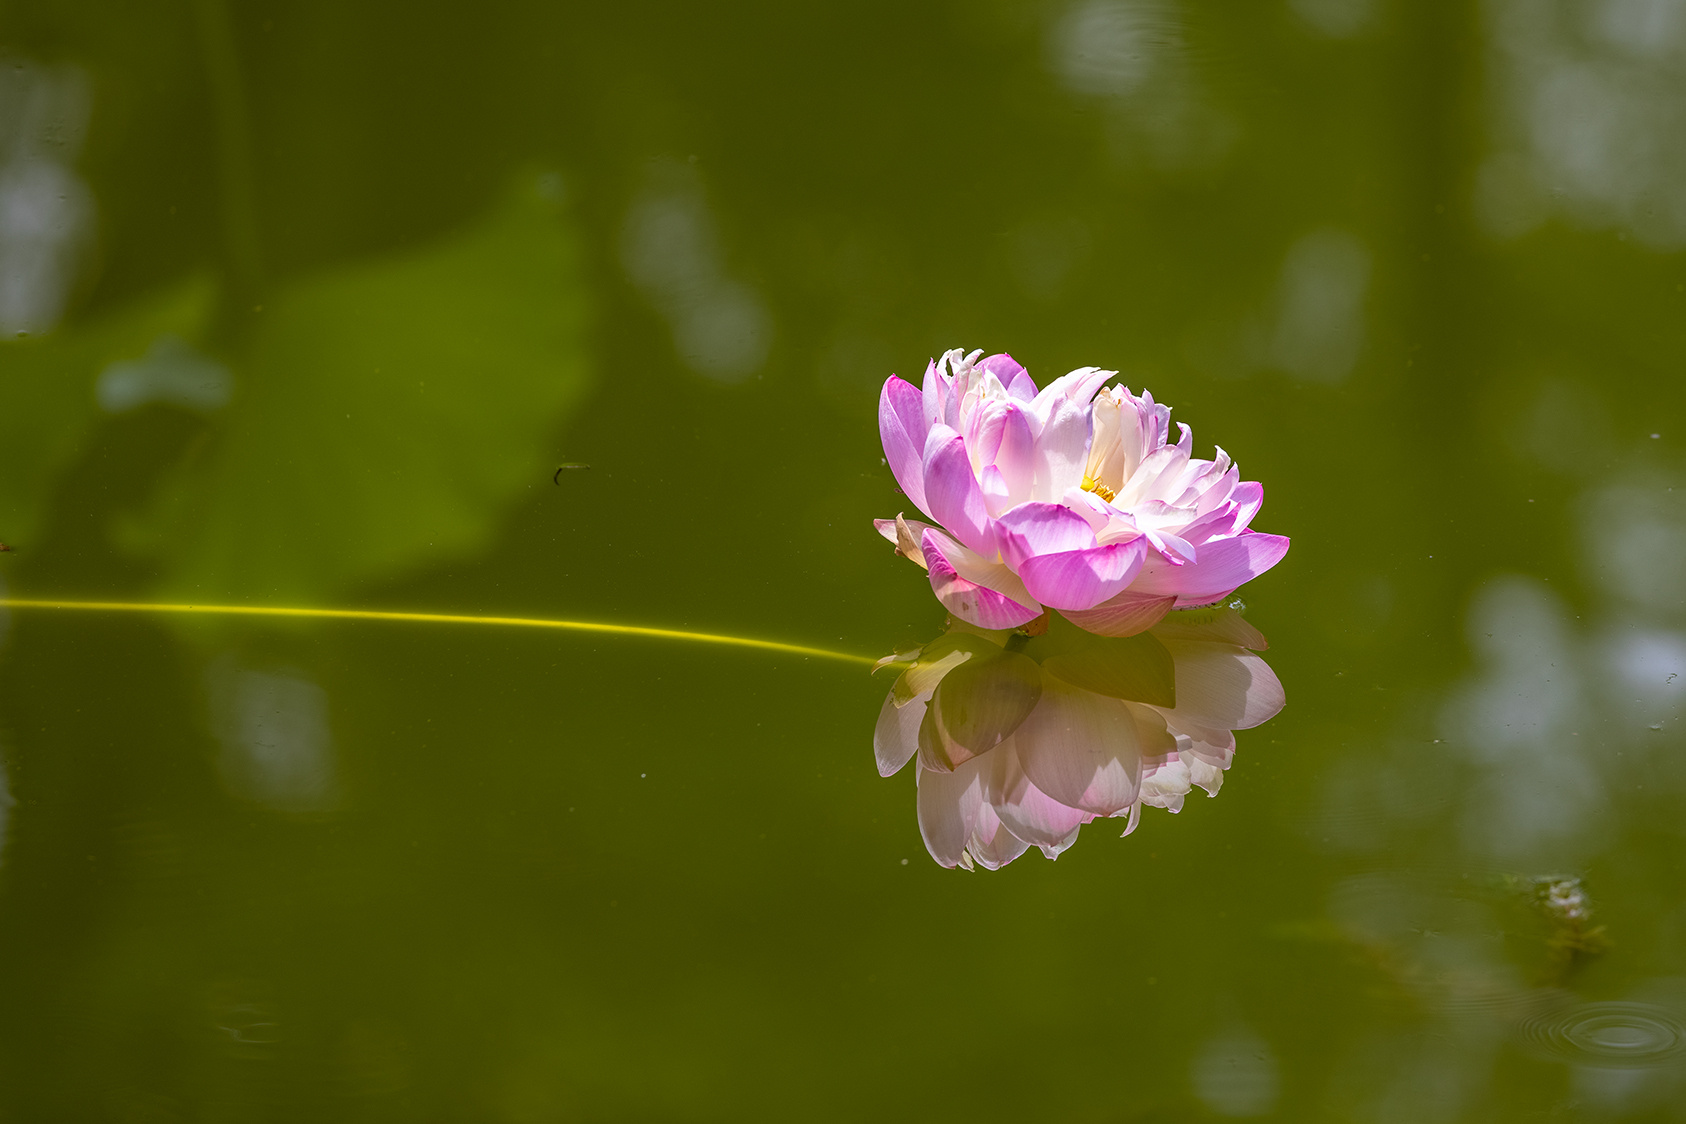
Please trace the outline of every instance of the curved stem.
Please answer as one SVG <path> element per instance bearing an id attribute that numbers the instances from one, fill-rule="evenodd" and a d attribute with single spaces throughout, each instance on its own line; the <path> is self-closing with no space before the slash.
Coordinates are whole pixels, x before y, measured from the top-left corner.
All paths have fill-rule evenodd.
<path id="1" fill-rule="evenodd" d="M 224 0 L 193 0 L 202 56 L 211 93 L 216 121 L 223 244 L 232 279 L 242 301 L 258 291 L 262 281 L 262 255 L 256 215 L 253 144 L 248 105 L 236 41 Z"/>
<path id="2" fill-rule="evenodd" d="M 78 611 L 194 614 L 464 624 L 556 629 L 728 645 L 871 665 L 876 662 L 870 657 L 783 642 L 690 631 L 595 622 L 500 616 L 292 607 L 276 607 L 14 598 L 0 598 L 0 608 L 73 610 Z"/>

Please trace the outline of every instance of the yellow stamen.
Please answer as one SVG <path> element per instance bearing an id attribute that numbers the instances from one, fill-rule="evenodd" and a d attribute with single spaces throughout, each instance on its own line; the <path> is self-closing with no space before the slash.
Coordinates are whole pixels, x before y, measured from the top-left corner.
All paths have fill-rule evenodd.
<path id="1" fill-rule="evenodd" d="M 876 662 L 871 657 L 767 640 L 660 628 L 553 619 L 409 612 L 287 607 L 112 602 L 9 598 L 0 598 L 0 608 L 224 615 L 490 625 L 568 630 L 729 645 L 872 665 Z"/>
<path id="2" fill-rule="evenodd" d="M 1110 502 L 1114 499 L 1116 494 L 1115 490 L 1108 487 L 1090 475 L 1085 475 L 1081 484 L 1081 489 L 1098 495 L 1105 501 Z"/>

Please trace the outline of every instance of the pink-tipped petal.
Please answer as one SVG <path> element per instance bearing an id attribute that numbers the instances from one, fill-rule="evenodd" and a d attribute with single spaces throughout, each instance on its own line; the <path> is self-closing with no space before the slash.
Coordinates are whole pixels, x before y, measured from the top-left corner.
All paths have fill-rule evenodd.
<path id="1" fill-rule="evenodd" d="M 1035 453 L 1036 443 L 1029 417 L 1021 407 L 1014 405 L 1003 411 L 1001 440 L 995 452 L 994 464 L 1001 474 L 1010 496 L 1016 504 L 1030 498 L 1036 464 Z"/>
<path id="2" fill-rule="evenodd" d="M 1221 599 L 1249 580 L 1270 569 L 1287 553 L 1290 540 L 1283 536 L 1247 532 L 1234 538 L 1213 541 L 1201 547 L 1198 561 L 1176 567 L 1160 558 L 1149 558 L 1132 586 L 1132 593 L 1174 595 L 1178 607 L 1210 604 Z"/>
<path id="3" fill-rule="evenodd" d="M 1110 815 L 1130 805 L 1136 799 L 1141 763 L 1136 722 L 1124 702 L 1071 687 L 1050 675 L 1045 678 L 1042 702 L 1015 732 L 1014 741 L 1023 772 L 1042 791 L 1064 805 L 1100 815 Z"/>
<path id="4" fill-rule="evenodd" d="M 933 427 L 928 437 L 924 461 L 924 478 L 929 514 L 951 534 L 970 549 L 986 556 L 992 556 L 996 550 L 996 535 L 985 497 L 968 456 L 963 438 L 956 431 L 940 425 Z"/>
<path id="5" fill-rule="evenodd" d="M 1000 469 L 994 463 L 984 467 L 978 475 L 980 489 L 983 493 L 987 512 L 996 515 L 1009 509 L 1013 505 L 1010 489 Z"/>
<path id="6" fill-rule="evenodd" d="M 891 376 L 885 383 L 881 391 L 879 410 L 880 433 L 886 459 L 899 487 L 920 510 L 926 510 L 923 471 L 923 454 L 929 426 L 924 417 L 924 408 L 920 392 L 910 384 L 896 376 Z"/>
<path id="7" fill-rule="evenodd" d="M 987 792 L 1001 763 L 988 754 L 948 772 L 921 770 L 918 774 L 917 808 L 921 834 L 932 857 L 944 867 L 960 866 L 970 869 L 974 863 L 992 871 L 1022 855 L 1028 846 L 1004 828 Z"/>
<path id="8" fill-rule="evenodd" d="M 952 772 L 920 770 L 917 775 L 917 816 L 922 837 L 932 858 L 943 866 L 951 868 L 961 864 L 968 840 L 983 804 L 982 783 L 974 764 L 970 763 Z"/>
<path id="9" fill-rule="evenodd" d="M 1063 611 L 1089 610 L 1123 592 L 1141 569 L 1145 556 L 1145 545 L 1141 539 L 1078 550 L 1037 555 L 1024 561 L 1019 568 L 1019 573 L 1031 595 L 1044 604 Z"/>
<path id="10" fill-rule="evenodd" d="M 1239 531 L 1236 525 L 1237 508 L 1227 504 L 1194 519 L 1182 527 L 1179 536 L 1186 543 L 1190 544 L 1196 551 L 1204 544 L 1214 539 L 1231 537 Z M 1186 560 L 1197 560 L 1197 552 L 1195 558 Z"/>
<path id="11" fill-rule="evenodd" d="M 1077 513 L 1057 503 L 1030 502 L 1020 504 L 1003 514 L 998 521 L 997 536 L 1005 561 L 1016 568 L 1027 560 L 1041 554 L 1080 550 L 1095 546 L 1095 536 L 1089 522 Z"/>
<path id="12" fill-rule="evenodd" d="M 1029 846 L 1010 832 L 1001 822 L 993 806 L 984 805 L 979 816 L 980 826 L 968 843 L 967 849 L 978 865 L 987 870 L 997 870 L 1024 854 Z"/>
<path id="13" fill-rule="evenodd" d="M 1042 608 L 1024 589 L 1022 582 L 1005 564 L 987 562 L 940 531 L 928 529 L 923 536 L 922 545 L 933 591 L 944 606 L 963 621 L 987 629 L 1007 629 L 1026 624 L 1041 614 Z"/>
<path id="14" fill-rule="evenodd" d="M 1251 728 L 1276 715 L 1285 703 L 1285 693 L 1279 679 L 1262 658 L 1237 645 L 1170 639 L 1163 641 L 1176 663 L 1176 707 L 1166 714 L 1174 728 L 1184 723 L 1226 730 Z"/>
<path id="15" fill-rule="evenodd" d="M 1098 542 L 1123 541 L 1136 537 L 1140 534 L 1127 515 L 1114 509 L 1096 494 L 1082 490 L 1079 486 L 1067 489 L 1059 501 L 1060 505 L 1073 511 L 1082 517 L 1096 534 Z"/>
<path id="16" fill-rule="evenodd" d="M 1197 560 L 1197 550 L 1192 544 L 1180 536 L 1161 530 L 1147 529 L 1143 533 L 1148 542 L 1166 561 L 1179 566 L 1194 564 Z"/>
<path id="17" fill-rule="evenodd" d="M 1078 828 L 1094 819 L 1094 814 L 1062 804 L 1043 792 L 1024 774 L 1013 747 L 1004 745 L 1001 749 L 1008 762 L 1003 790 L 996 800 L 996 810 L 1004 825 L 1019 839 L 1042 848 L 1053 857 L 1073 841 Z"/>
<path id="18" fill-rule="evenodd" d="M 1011 833 L 1000 817 L 1000 806 L 1013 763 L 1010 748 L 1002 748 L 1000 752 L 992 751 L 973 764 L 981 781 L 981 803 L 970 823 L 970 836 L 965 849 L 977 865 L 989 870 L 996 870 L 1017 858 L 1027 850 L 1028 844 Z"/>
<path id="19" fill-rule="evenodd" d="M 1263 496 L 1262 483 L 1248 481 L 1237 484 L 1229 499 L 1236 507 L 1234 526 L 1235 534 L 1245 530 L 1262 506 Z"/>
<path id="20" fill-rule="evenodd" d="M 886 697 L 874 732 L 874 749 L 877 766 L 881 776 L 890 777 L 906 765 L 918 748 L 918 729 L 924 718 L 931 695 L 928 691 L 898 707 L 893 693 Z"/>
<path id="21" fill-rule="evenodd" d="M 1102 636 L 1123 637 L 1136 635 L 1156 625 L 1172 608 L 1176 599 L 1174 595 L 1141 593 L 1130 589 L 1088 610 L 1062 610 L 1062 615 L 1081 628 Z"/>
<path id="22" fill-rule="evenodd" d="M 1026 374 L 1025 368 L 1014 360 L 1010 354 L 998 353 L 983 358 L 976 363 L 977 368 L 995 375 L 1004 387 L 1009 387 L 1014 379 Z"/>

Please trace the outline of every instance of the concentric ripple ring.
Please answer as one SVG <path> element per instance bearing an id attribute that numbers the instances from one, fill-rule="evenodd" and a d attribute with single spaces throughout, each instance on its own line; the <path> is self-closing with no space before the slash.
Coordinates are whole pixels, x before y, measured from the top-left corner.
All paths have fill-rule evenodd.
<path id="1" fill-rule="evenodd" d="M 1653 1066 L 1686 1051 L 1686 1023 L 1675 1013 L 1665 1008 L 1639 1002 L 1594 1002 L 1567 1007 L 1526 1019 L 1518 1028 L 1525 1043 L 1537 1052 L 1554 1059 L 1586 1065 L 1615 1068 Z"/>

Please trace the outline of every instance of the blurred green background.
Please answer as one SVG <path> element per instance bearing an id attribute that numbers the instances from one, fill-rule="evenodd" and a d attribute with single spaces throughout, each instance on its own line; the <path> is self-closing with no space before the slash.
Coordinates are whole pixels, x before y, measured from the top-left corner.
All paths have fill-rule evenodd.
<path id="1" fill-rule="evenodd" d="M 1679 0 L 1113 0 L 885 4 L 5 3 L 0 8 L 0 529 L 9 595 L 226 601 L 568 617 L 738 633 L 874 655 L 934 636 L 943 618 L 925 582 L 870 529 L 904 506 L 877 448 L 877 387 L 955 345 L 1009 351 L 1042 383 L 1076 365 L 1117 367 L 1268 488 L 1257 528 L 1294 537 L 1288 560 L 1244 592 L 1290 705 L 1241 742 L 1224 794 L 1122 839 L 1098 824 L 1055 865 L 1032 855 L 993 875 L 940 870 L 922 851 L 909 776 L 876 777 L 870 734 L 886 684 L 845 665 L 648 641 L 392 624 L 250 624 L 11 612 L 1 653 L 0 1119 L 23 1121 L 1210 1120 L 1686 1120 L 1686 747 L 1679 730 L 1686 655 L 1686 4 Z M 1576 878 L 1593 920 L 1571 923 L 1534 889 Z"/>

